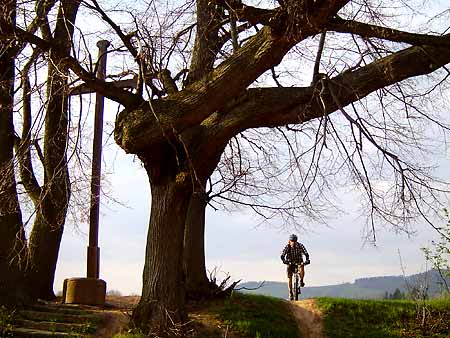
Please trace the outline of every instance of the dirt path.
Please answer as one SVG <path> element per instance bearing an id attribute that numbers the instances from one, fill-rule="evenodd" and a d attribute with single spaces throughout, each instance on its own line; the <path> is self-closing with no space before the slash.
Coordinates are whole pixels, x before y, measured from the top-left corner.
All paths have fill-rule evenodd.
<path id="1" fill-rule="evenodd" d="M 103 321 L 103 325 L 99 327 L 93 337 L 98 338 L 110 338 L 117 334 L 122 332 L 124 328 L 128 327 L 129 321 L 129 316 L 125 312 L 119 311 L 106 311 L 101 314 Z"/>
<path id="2" fill-rule="evenodd" d="M 102 313 L 103 321 L 102 320 L 103 325 L 99 326 L 96 333 L 92 337 L 99 338 L 109 338 L 113 337 L 116 333 L 121 333 L 128 328 L 128 325 L 130 321 L 131 311 L 136 305 L 139 301 L 139 297 L 135 296 L 107 296 L 106 300 L 108 304 L 114 310 L 105 311 Z"/>
<path id="3" fill-rule="evenodd" d="M 329 338 L 323 334 L 323 327 L 321 313 L 319 309 L 316 305 L 313 299 L 308 299 L 292 302 L 290 302 L 290 306 L 293 313 L 297 320 L 300 331 L 302 334 L 302 338 Z"/>

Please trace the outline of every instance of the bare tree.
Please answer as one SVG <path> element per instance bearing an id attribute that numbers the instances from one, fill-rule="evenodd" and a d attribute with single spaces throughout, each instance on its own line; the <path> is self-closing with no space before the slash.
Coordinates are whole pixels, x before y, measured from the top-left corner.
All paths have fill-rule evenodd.
<path id="1" fill-rule="evenodd" d="M 185 240 L 185 228 L 191 196 L 205 193 L 206 183 L 213 173 L 229 141 L 242 132 L 254 128 L 276 128 L 285 126 L 288 131 L 298 132 L 292 147 L 292 160 L 307 163 L 306 167 L 297 164 L 301 199 L 310 196 L 311 187 L 323 177 L 328 177 L 322 163 L 338 157 L 341 161 L 331 162 L 330 172 L 350 174 L 345 178 L 366 192 L 371 230 L 377 217 L 397 224 L 422 214 L 448 189 L 432 179 L 426 167 L 415 166 L 407 151 L 421 145 L 419 123 L 434 122 L 445 130 L 447 126 L 411 104 L 414 95 L 433 93 L 447 84 L 448 70 L 444 67 L 450 60 L 449 37 L 444 28 L 440 33 L 426 32 L 414 33 L 398 30 L 383 14 L 383 6 L 372 6 L 371 2 L 330 0 L 310 1 L 279 1 L 260 8 L 238 1 L 217 1 L 197 0 L 195 4 L 196 22 L 176 25 L 156 10 L 153 18 L 157 26 L 147 25 L 150 34 L 144 34 L 145 28 L 124 32 L 95 1 L 85 1 L 86 6 L 100 13 L 135 60 L 138 86 L 134 92 L 119 89 L 109 82 L 101 81 L 75 57 L 68 57 L 54 49 L 56 57 L 65 57 L 66 64 L 86 85 L 124 106 L 116 121 L 115 140 L 126 152 L 135 154 L 141 159 L 149 177 L 152 199 L 143 282 L 142 299 L 132 315 L 136 324 L 152 334 L 174 336 L 186 318 L 183 268 L 183 244 Z M 310 72 L 306 81 L 298 82 L 292 77 L 292 87 L 281 87 L 284 78 L 295 65 L 295 57 L 313 68 L 315 60 L 322 62 L 323 72 Z M 15 39 L 27 41 L 45 51 L 53 48 L 55 42 L 17 29 Z M 408 79 L 435 72 L 436 78 L 424 93 Z M 308 47 L 321 45 L 316 36 L 322 36 L 327 31 L 322 60 Z M 277 83 L 276 87 L 258 87 L 259 81 L 269 75 Z M 312 125 L 312 140 L 302 143 L 302 134 L 307 125 Z M 186 2 L 177 7 L 179 21 L 193 2 Z M 379 105 L 373 107 L 368 95 L 378 97 Z M 391 177 L 387 188 L 374 185 Z M 158 7 L 156 1 L 150 1 L 148 11 Z M 275 67 L 285 67 L 284 75 L 277 73 Z M 173 30 L 178 30 L 181 34 L 169 35 Z M 194 43 L 188 38 L 195 32 Z M 333 155 L 324 155 L 330 148 Z M 138 19 L 133 24 L 139 28 Z"/>
<path id="2" fill-rule="evenodd" d="M 47 92 L 47 98 L 45 120 L 44 147 L 44 183 L 41 187 L 34 184 L 27 190 L 30 195 L 39 191 L 39 199 L 35 202 L 36 216 L 31 233 L 29 242 L 30 260 L 30 277 L 34 286 L 35 294 L 40 298 L 54 298 L 53 288 L 54 274 L 70 196 L 70 187 L 66 153 L 67 147 L 69 116 L 68 118 L 68 70 L 65 64 L 65 59 L 71 54 L 75 20 L 79 6 L 79 1 L 62 1 L 59 7 L 55 27 L 53 32 L 45 28 L 41 30 L 51 34 L 51 38 L 59 42 L 57 47 L 49 50 L 48 59 Z M 58 49 L 58 56 L 54 56 L 54 49 Z"/>
<path id="3" fill-rule="evenodd" d="M 70 195 L 70 187 L 67 156 L 69 125 L 68 94 L 69 79 L 65 58 L 72 53 L 72 40 L 74 32 L 74 24 L 80 1 L 61 1 L 56 9 L 56 2 L 36 2 L 33 15 L 29 18 L 30 4 L 26 2 L 7 1 L 4 6 L 11 6 L 1 13 L 12 13 L 9 19 L 10 28 L 5 28 L 2 41 L 2 55 L 16 63 L 18 71 L 17 81 L 14 72 L 8 74 L 10 81 L 20 84 L 16 91 L 7 91 L 9 102 L 15 101 L 21 103 L 10 107 L 10 114 L 1 114 L 9 119 L 2 126 L 9 126 L 4 135 L 8 137 L 2 144 L 2 156 L 9 154 L 3 166 L 7 179 L 2 178 L 2 197 L 5 196 L 5 202 L 0 204 L 10 209 L 5 210 L 5 215 L 16 213 L 17 217 L 9 224 L 5 224 L 2 229 L 9 232 L 12 237 L 5 236 L 6 247 L 10 260 L 10 268 L 19 270 L 21 284 L 26 284 L 26 289 L 22 291 L 24 298 L 39 298 L 48 299 L 54 297 L 53 288 L 54 276 Z M 20 182 L 33 204 L 33 208 L 30 218 L 34 220 L 28 242 L 25 238 L 25 230 L 22 222 L 17 189 L 14 181 L 15 165 L 18 161 Z M 33 49 L 23 40 L 16 40 L 17 29 L 31 35 L 38 34 L 48 41 L 56 41 L 54 46 L 45 50 L 37 48 Z M 47 72 L 45 84 L 40 85 L 35 73 L 35 84 L 30 83 L 30 71 L 37 68 L 38 60 L 45 54 Z M 13 107 L 17 108 L 17 112 L 22 114 L 22 134 L 18 136 L 12 124 Z M 42 171 L 42 185 L 33 167 L 32 149 L 36 149 Z M 46 93 L 40 103 L 33 102 L 33 93 L 41 88 L 46 88 Z M 19 25 L 13 16 L 18 12 L 22 14 L 23 21 Z M 43 151 L 37 136 L 43 126 L 42 141 Z M 20 242 L 21 250 L 12 250 L 7 246 L 16 245 Z M 11 288 L 2 288 L 2 292 L 11 293 Z M 21 259 L 21 266 L 13 260 Z M 15 157 L 11 156 L 13 149 L 15 145 Z M 51 15 L 52 9 L 58 11 Z M 22 93 L 22 99 L 17 97 Z"/>
<path id="4" fill-rule="evenodd" d="M 15 72 L 15 57 L 17 53 L 15 44 L 12 39 L 0 41 L 0 173 L 1 177 L 0 184 L 0 268 L 2 274 L 0 292 L 0 303 L 5 304 L 20 303 L 27 300 L 24 281 L 21 272 L 25 256 L 24 244 L 25 240 L 21 213 L 17 196 L 17 192 L 13 166 L 14 127 L 13 122 L 13 99 Z M 11 35 L 14 31 L 16 19 L 16 1 L 5 1 L 0 4 L 0 35 Z"/>

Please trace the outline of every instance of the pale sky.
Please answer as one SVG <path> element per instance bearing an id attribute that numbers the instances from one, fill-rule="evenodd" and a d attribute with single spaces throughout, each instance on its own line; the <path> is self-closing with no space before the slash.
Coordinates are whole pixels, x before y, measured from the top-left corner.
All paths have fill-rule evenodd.
<path id="1" fill-rule="evenodd" d="M 363 236 L 364 219 L 358 217 L 356 197 L 348 194 L 338 193 L 344 204 L 345 214 L 329 220 L 328 226 L 311 223 L 307 233 L 297 233 L 310 253 L 312 264 L 308 267 L 306 280 L 309 286 L 316 286 L 350 282 L 360 277 L 402 274 L 399 252 L 407 275 L 423 271 L 426 267 L 424 258 L 420 248 L 427 245 L 436 235 L 430 227 L 418 222 L 416 228 L 418 233 L 409 239 L 405 234 L 397 234 L 387 229 L 379 229 L 377 233 L 377 247 L 365 243 Z M 102 205 L 101 212 L 99 242 L 101 256 L 100 277 L 107 282 L 109 290 L 119 290 L 124 294 L 139 294 L 142 286 L 142 274 L 150 205 L 149 184 L 145 171 L 132 155 L 127 155 L 114 144 L 106 153 L 104 161 L 114 172 L 108 179 L 113 189 L 113 196 L 126 203 L 127 207 L 119 205 Z M 258 225 L 261 221 L 245 210 L 239 212 L 229 213 L 208 208 L 206 220 L 206 253 L 208 270 L 217 266 L 223 277 L 228 272 L 234 280 L 241 279 L 245 281 L 262 280 L 283 281 L 285 277 L 285 269 L 279 257 L 290 233 L 291 229 L 279 230 L 284 225 L 276 222 Z M 67 225 L 63 238 L 55 279 L 55 290 L 61 290 L 64 278 L 85 276 L 87 237 L 87 224 L 83 224 L 80 229 L 74 229 L 72 225 Z"/>
<path id="2" fill-rule="evenodd" d="M 436 233 L 421 220 L 416 225 L 417 234 L 409 238 L 404 234 L 397 234 L 387 228 L 378 229 L 376 246 L 365 244 L 363 239 L 364 219 L 358 217 L 358 195 L 336 192 L 346 213 L 328 220 L 328 226 L 311 223 L 307 233 L 297 233 L 310 253 L 312 264 L 307 268 L 305 280 L 308 286 L 316 286 L 350 282 L 360 277 L 402 274 L 400 255 L 407 274 L 419 273 L 427 268 L 421 248 L 437 238 Z M 114 143 L 104 153 L 104 167 L 113 172 L 108 177 L 113 196 L 127 205 L 109 204 L 103 197 L 101 211 L 99 242 L 101 258 L 100 267 L 100 277 L 106 281 L 109 290 L 118 290 L 125 294 L 140 294 L 142 285 L 142 275 L 150 206 L 149 184 L 145 171 L 132 155 L 127 155 Z M 228 213 L 208 208 L 206 220 L 206 256 L 208 270 L 217 267 L 223 276 L 229 272 L 233 280 L 241 279 L 245 281 L 264 280 L 285 281 L 285 268 L 278 257 L 292 229 L 285 229 L 277 220 L 258 226 L 260 220 L 244 209 L 240 212 Z M 63 238 L 57 268 L 54 289 L 62 290 L 63 279 L 73 277 L 85 277 L 86 270 L 87 224 L 82 224 L 79 230 L 67 223 Z M 116 109 L 110 102 L 106 104 L 105 119 L 113 124 Z M 439 171 L 448 175 L 449 161 L 444 161 Z M 448 5 L 441 1 L 436 6 L 445 9 Z M 112 127 L 105 127 L 104 139 Z M 448 152 L 442 156 L 448 159 Z"/>

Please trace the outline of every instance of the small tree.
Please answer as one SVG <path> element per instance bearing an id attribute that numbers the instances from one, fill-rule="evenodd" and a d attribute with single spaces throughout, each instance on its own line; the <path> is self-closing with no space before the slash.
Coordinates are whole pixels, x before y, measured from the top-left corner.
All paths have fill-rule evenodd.
<path id="1" fill-rule="evenodd" d="M 391 296 L 390 299 L 396 300 L 403 299 L 404 297 L 403 293 L 399 290 L 401 289 L 396 288 L 394 292 Z"/>
<path id="2" fill-rule="evenodd" d="M 427 261 L 431 262 L 433 268 L 437 270 L 441 278 L 443 288 L 443 292 L 450 296 L 450 287 L 448 284 L 448 280 L 450 277 L 450 217 L 448 209 L 444 209 L 444 211 L 447 221 L 443 227 L 441 227 L 440 239 L 436 241 L 432 241 L 431 244 L 432 244 L 431 248 L 427 247 L 421 248 L 424 253 Z"/>

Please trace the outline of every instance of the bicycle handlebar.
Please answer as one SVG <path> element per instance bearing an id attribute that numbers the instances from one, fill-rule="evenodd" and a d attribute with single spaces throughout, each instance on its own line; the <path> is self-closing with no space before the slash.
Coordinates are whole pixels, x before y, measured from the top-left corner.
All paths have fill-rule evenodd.
<path id="1" fill-rule="evenodd" d="M 299 263 L 295 263 L 288 261 L 286 261 L 282 262 L 286 265 L 298 264 L 298 265 L 302 264 L 304 265 L 308 265 L 311 263 L 308 261 Z"/>

